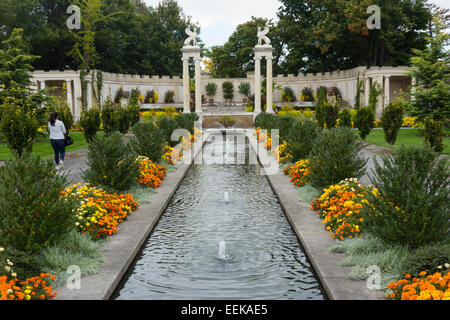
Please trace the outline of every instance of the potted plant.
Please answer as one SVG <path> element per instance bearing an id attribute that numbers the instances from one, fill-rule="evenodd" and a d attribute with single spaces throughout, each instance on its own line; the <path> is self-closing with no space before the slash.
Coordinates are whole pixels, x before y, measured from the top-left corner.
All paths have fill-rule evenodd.
<path id="1" fill-rule="evenodd" d="M 314 102 L 314 99 L 313 92 L 310 87 L 305 87 L 302 91 L 302 101 L 307 102 Z"/>
<path id="2" fill-rule="evenodd" d="M 214 96 L 216 95 L 218 86 L 216 83 L 210 82 L 206 85 L 206 94 L 209 98 L 210 96 L 209 103 L 212 104 L 214 103 Z"/>
<path id="3" fill-rule="evenodd" d="M 159 95 L 152 89 L 151 91 L 147 91 L 147 94 L 145 99 L 145 103 L 148 103 L 153 104 L 157 103 L 159 99 Z"/>
<path id="4" fill-rule="evenodd" d="M 248 99 L 249 96 L 251 91 L 251 87 L 249 82 L 243 82 L 238 86 L 239 92 L 240 94 L 244 95 L 243 102 L 243 103 L 247 103 Z"/>
<path id="5" fill-rule="evenodd" d="M 296 98 L 294 94 L 292 89 L 288 87 L 286 87 L 283 91 L 281 95 L 282 101 L 286 103 L 285 104 L 296 101 Z"/>
<path id="6" fill-rule="evenodd" d="M 170 90 L 168 90 L 165 95 L 165 101 L 166 105 L 168 103 L 174 103 L 174 93 L 175 95 L 174 91 Z"/>
<path id="7" fill-rule="evenodd" d="M 234 95 L 234 87 L 232 83 L 228 81 L 222 84 L 223 94 L 228 104 L 231 104 L 231 100 L 233 99 Z"/>
<path id="8" fill-rule="evenodd" d="M 230 128 L 236 124 L 237 122 L 237 120 L 228 116 L 223 116 L 218 119 L 218 122 L 224 126 L 226 128 Z"/>
<path id="9" fill-rule="evenodd" d="M 114 99 L 114 103 L 119 104 L 124 96 L 124 92 L 122 87 L 120 87 L 116 94 Z"/>

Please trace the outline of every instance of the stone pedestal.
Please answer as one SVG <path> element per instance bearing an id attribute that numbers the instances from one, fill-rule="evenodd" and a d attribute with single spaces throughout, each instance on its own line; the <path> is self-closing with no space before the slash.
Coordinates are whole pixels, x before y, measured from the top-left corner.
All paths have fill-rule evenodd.
<path id="1" fill-rule="evenodd" d="M 267 107 L 266 112 L 273 113 L 273 72 L 273 61 L 273 47 L 270 45 L 258 45 L 254 48 L 255 58 L 255 108 L 254 112 L 257 113 L 261 112 L 262 108 L 261 107 L 261 62 L 262 58 L 266 58 L 267 62 L 267 73 L 266 82 L 267 95 L 266 93 L 267 101 Z"/>
<path id="2" fill-rule="evenodd" d="M 200 113 L 202 112 L 202 92 L 201 69 L 201 48 L 197 46 L 186 46 L 182 48 L 183 58 L 183 93 L 184 112 L 186 113 L 190 112 L 190 95 L 189 84 L 190 80 L 189 71 L 189 59 L 193 58 L 195 61 L 195 112 Z"/>

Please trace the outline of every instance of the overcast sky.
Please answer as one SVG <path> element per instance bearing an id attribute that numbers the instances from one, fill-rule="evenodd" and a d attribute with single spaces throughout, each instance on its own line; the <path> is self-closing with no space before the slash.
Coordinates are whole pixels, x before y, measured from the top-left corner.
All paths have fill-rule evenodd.
<path id="1" fill-rule="evenodd" d="M 200 37 L 208 47 L 224 44 L 228 38 L 235 30 L 236 26 L 250 20 L 251 16 L 275 19 L 279 8 L 281 5 L 278 0 L 178 0 L 186 15 L 191 16 L 194 21 L 199 23 L 201 27 L 201 32 Z M 432 2 L 444 7 L 450 8 L 449 0 L 432 0 Z M 143 0 L 149 5 L 154 6 L 161 2 L 158 0 Z"/>

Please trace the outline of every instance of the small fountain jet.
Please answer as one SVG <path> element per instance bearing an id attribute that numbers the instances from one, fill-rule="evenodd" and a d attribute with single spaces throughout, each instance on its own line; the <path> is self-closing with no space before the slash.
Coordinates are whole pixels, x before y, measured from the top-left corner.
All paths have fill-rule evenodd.
<path id="1" fill-rule="evenodd" d="M 219 260 L 221 260 L 225 261 L 230 260 L 230 257 L 226 255 L 226 245 L 225 241 L 221 240 L 219 244 L 218 256 L 217 256 Z"/>
<path id="2" fill-rule="evenodd" d="M 229 203 L 229 198 L 230 200 L 229 194 L 230 193 L 226 192 L 224 194 L 224 199 L 225 203 Z"/>

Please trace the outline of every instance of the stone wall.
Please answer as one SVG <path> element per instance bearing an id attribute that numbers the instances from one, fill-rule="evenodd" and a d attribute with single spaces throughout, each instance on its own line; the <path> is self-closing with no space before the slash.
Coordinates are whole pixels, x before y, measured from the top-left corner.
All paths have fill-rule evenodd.
<path id="1" fill-rule="evenodd" d="M 314 74 L 310 73 L 298 75 L 281 75 L 274 77 L 274 81 L 278 86 L 291 88 L 298 100 L 304 87 L 310 87 L 314 93 L 319 86 L 336 87 L 341 91 L 344 100 L 353 107 L 356 93 L 356 83 L 358 75 L 367 84 L 378 82 L 383 92 L 377 107 L 377 116 L 379 116 L 384 108 L 399 90 L 408 91 L 412 80 L 409 75 L 410 67 L 394 67 L 370 68 L 360 67 L 349 70 Z M 149 76 L 122 74 L 116 74 L 103 72 L 103 78 L 102 101 L 105 101 L 108 95 L 114 98 L 118 90 L 122 87 L 124 91 L 130 91 L 137 88 L 145 96 L 147 92 L 153 89 L 159 94 L 159 103 L 156 107 L 164 107 L 164 95 L 169 90 L 173 90 L 175 94 L 175 104 L 170 104 L 181 108 L 183 104 L 183 80 L 178 76 L 173 77 L 163 76 Z M 37 71 L 33 73 L 33 78 L 39 89 L 48 86 L 65 81 L 68 89 L 67 94 L 67 99 L 72 108 L 75 118 L 79 119 L 81 107 L 81 87 L 78 71 Z M 255 82 L 254 73 L 248 73 L 247 78 L 233 79 L 212 79 L 205 72 L 202 76 L 203 93 L 206 97 L 205 87 L 211 81 L 218 85 L 217 93 L 214 98 L 215 102 L 220 103 L 224 102 L 222 84 L 226 81 L 232 82 L 234 87 L 234 97 L 233 102 L 240 103 L 244 97 L 238 91 L 239 84 L 243 82 L 249 82 L 254 93 Z M 94 97 L 92 85 L 88 83 L 88 108 L 97 104 Z M 275 90 L 274 95 L 274 103 L 281 104 L 281 91 Z M 361 101 L 364 103 L 368 101 L 368 89 L 366 92 L 361 94 Z M 151 107 L 151 105 L 145 105 L 142 107 Z M 90 75 L 86 79 L 91 80 Z"/>

